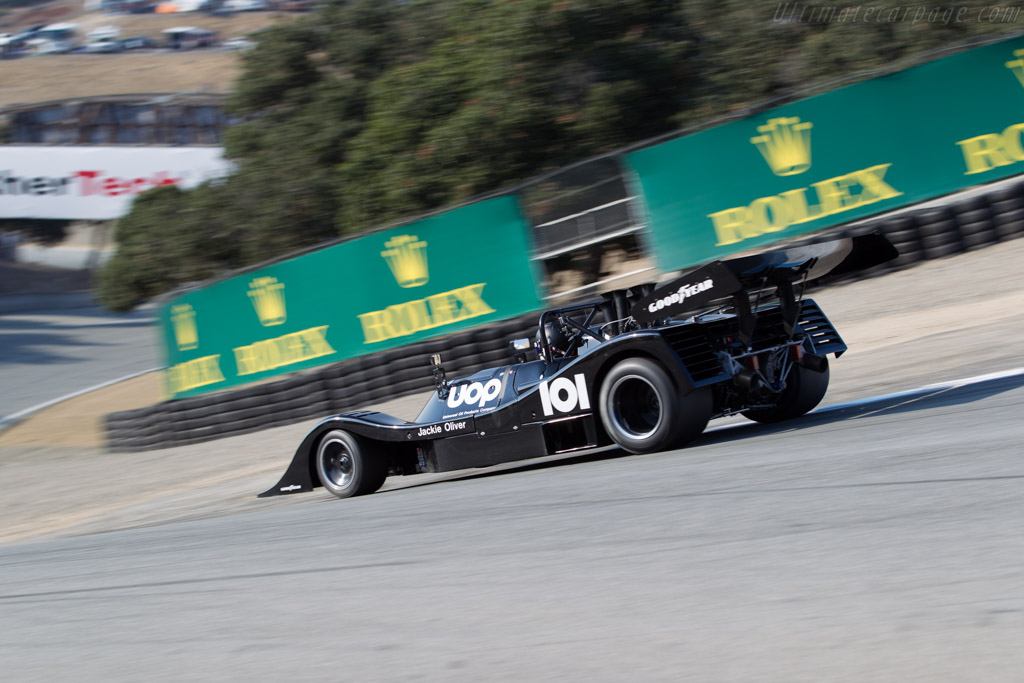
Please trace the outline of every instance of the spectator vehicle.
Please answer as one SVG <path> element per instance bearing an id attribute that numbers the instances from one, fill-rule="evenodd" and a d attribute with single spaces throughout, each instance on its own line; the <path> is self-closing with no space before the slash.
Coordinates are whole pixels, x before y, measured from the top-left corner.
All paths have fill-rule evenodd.
<path id="1" fill-rule="evenodd" d="M 68 23 L 57 23 L 47 25 L 35 31 L 26 42 L 34 53 L 41 54 L 67 53 L 73 50 L 75 46 L 75 33 L 78 26 Z"/>
<path id="2" fill-rule="evenodd" d="M 120 52 L 123 47 L 120 39 L 121 31 L 118 27 L 112 26 L 100 26 L 87 33 L 85 37 L 84 51 L 90 53 L 109 53 Z"/>

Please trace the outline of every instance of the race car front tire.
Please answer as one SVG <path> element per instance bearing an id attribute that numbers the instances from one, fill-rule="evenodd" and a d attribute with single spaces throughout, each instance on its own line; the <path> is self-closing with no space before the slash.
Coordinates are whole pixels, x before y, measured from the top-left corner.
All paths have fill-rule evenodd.
<path id="1" fill-rule="evenodd" d="M 387 476 L 387 460 L 368 451 L 368 441 L 343 430 L 332 430 L 325 435 L 318 444 L 315 458 L 316 470 L 321 483 L 325 489 L 337 497 L 342 498 L 373 493 L 382 486 Z"/>
<path id="2" fill-rule="evenodd" d="M 704 387 L 681 396 L 664 369 L 653 361 L 643 358 L 634 358 L 621 361 L 612 368 L 601 385 L 599 404 L 600 417 L 605 430 L 615 443 L 627 451 L 638 454 L 649 453 L 678 447 L 700 435 L 709 420 L 713 406 L 711 391 Z"/>
<path id="3" fill-rule="evenodd" d="M 794 365 L 786 381 L 786 386 L 773 407 L 745 411 L 741 414 L 753 421 L 764 423 L 773 423 L 802 416 L 818 405 L 827 391 L 830 375 L 827 360 L 821 372 L 802 365 Z"/>

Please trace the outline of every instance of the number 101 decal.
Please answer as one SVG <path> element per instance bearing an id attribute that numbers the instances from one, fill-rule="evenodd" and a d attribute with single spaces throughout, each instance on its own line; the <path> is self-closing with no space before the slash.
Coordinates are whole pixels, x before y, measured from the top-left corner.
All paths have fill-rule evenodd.
<path id="1" fill-rule="evenodd" d="M 549 382 L 544 380 L 539 386 L 540 397 L 545 416 L 552 416 L 555 411 L 562 413 L 568 413 L 578 408 L 582 410 L 590 410 L 590 403 L 584 376 L 580 372 L 571 379 L 567 377 L 559 377 Z"/>

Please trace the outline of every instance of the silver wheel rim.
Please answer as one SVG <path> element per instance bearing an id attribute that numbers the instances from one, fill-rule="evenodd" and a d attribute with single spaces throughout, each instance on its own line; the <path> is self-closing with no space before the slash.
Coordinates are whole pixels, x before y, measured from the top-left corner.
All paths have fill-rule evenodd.
<path id="1" fill-rule="evenodd" d="M 338 438 L 329 438 L 320 445 L 320 455 L 318 459 L 321 473 L 325 482 L 329 482 L 331 487 L 341 490 L 350 486 L 354 478 L 355 459 L 347 443 Z"/>
<path id="2" fill-rule="evenodd" d="M 610 414 L 611 420 L 616 429 L 634 439 L 641 440 L 649 438 L 657 432 L 665 417 L 659 392 L 650 381 L 640 375 L 627 375 L 616 380 L 610 389 Z"/>

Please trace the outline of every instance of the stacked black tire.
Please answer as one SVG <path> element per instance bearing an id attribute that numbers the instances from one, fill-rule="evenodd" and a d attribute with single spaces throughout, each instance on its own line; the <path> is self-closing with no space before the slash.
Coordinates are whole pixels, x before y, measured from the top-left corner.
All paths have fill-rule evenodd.
<path id="1" fill-rule="evenodd" d="M 837 237 L 879 232 L 886 236 L 900 251 L 899 259 L 848 278 L 861 279 L 912 266 L 923 261 L 943 258 L 975 250 L 1024 235 L 1024 183 L 1016 183 L 994 191 L 974 196 L 946 205 L 901 213 L 817 233 L 807 241 L 816 242 Z"/>
<path id="2" fill-rule="evenodd" d="M 107 437 L 112 451 L 140 451 L 196 443 L 288 424 L 358 408 L 388 399 L 428 390 L 434 385 L 428 362 L 432 353 L 443 353 L 449 376 L 463 375 L 512 360 L 508 343 L 512 338 L 534 337 L 538 315 L 532 314 L 496 324 L 347 361 L 300 373 L 278 381 L 203 396 L 161 403 L 147 408 L 110 414 L 106 418 Z M 1024 183 L 1019 183 L 940 207 L 902 213 L 816 234 L 810 241 L 820 241 L 842 235 L 855 235 L 880 231 L 900 249 L 899 259 L 853 276 L 861 279 L 1006 241 L 1024 235 Z"/>
<path id="3" fill-rule="evenodd" d="M 428 358 L 434 353 L 442 353 L 445 367 L 450 376 L 463 375 L 512 361 L 509 339 L 534 336 L 538 318 L 536 313 L 492 325 L 326 366 L 275 381 L 208 395 L 165 402 L 141 409 L 106 415 L 106 431 L 110 449 L 114 451 L 141 451 L 197 443 L 223 437 L 251 432 L 360 408 L 389 399 L 431 389 L 434 383 Z"/>

